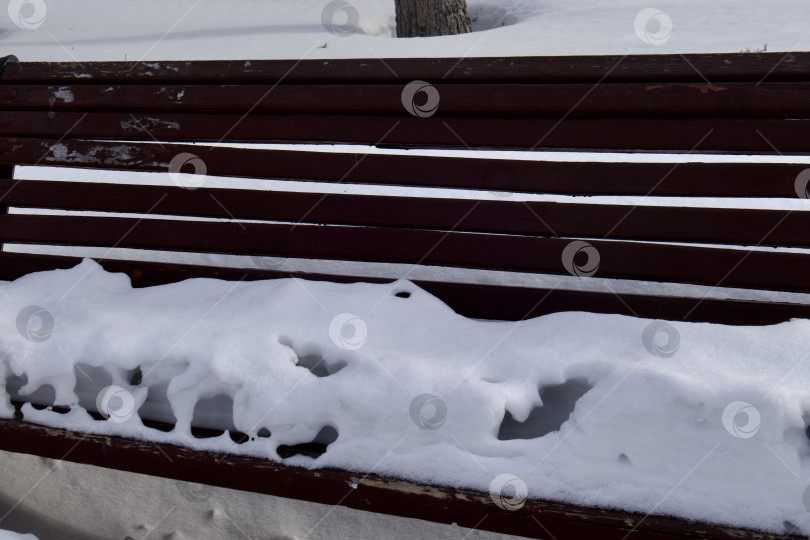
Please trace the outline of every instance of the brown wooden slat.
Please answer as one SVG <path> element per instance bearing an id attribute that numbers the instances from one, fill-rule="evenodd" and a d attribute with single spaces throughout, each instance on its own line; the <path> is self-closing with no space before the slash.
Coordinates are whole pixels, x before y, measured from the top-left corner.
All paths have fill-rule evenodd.
<path id="1" fill-rule="evenodd" d="M 86 229 L 82 233 L 82 227 L 99 227 L 101 231 L 94 231 L 95 236 L 93 242 L 99 242 L 103 245 L 112 245 L 114 235 L 119 235 L 115 242 L 122 236 L 126 239 L 117 245 L 124 247 L 130 246 L 139 247 L 144 243 L 149 247 L 156 243 L 165 247 L 159 249 L 193 249 L 195 245 L 200 249 L 231 249 L 234 244 L 239 251 L 264 239 L 265 235 L 281 243 L 273 246 L 273 254 L 277 253 L 276 248 L 279 244 L 281 251 L 297 249 L 298 242 L 303 240 L 305 244 L 310 243 L 305 249 L 322 249 L 318 256 L 332 257 L 333 253 L 325 242 L 334 242 L 348 240 L 349 249 L 352 254 L 349 258 L 361 256 L 375 258 L 391 252 L 385 242 L 385 238 L 392 238 L 389 231 L 351 229 L 351 234 L 345 233 L 347 229 L 298 227 L 299 235 L 296 239 L 289 238 L 294 234 L 277 227 L 272 229 L 249 225 L 242 232 L 234 224 L 192 224 L 186 223 L 145 221 L 138 224 L 129 235 L 125 234 L 136 221 L 130 220 L 92 220 L 91 226 L 85 218 L 35 218 L 31 216 L 8 216 L 0 219 L 0 230 L 10 232 L 10 238 L 24 239 L 20 241 L 32 238 L 36 241 L 47 241 L 55 235 L 67 235 L 70 241 L 76 241 L 79 235 L 86 233 Z M 806 257 L 785 254 L 755 253 L 742 259 L 744 252 L 695 250 L 695 248 L 668 248 L 667 252 L 661 251 L 665 246 L 654 246 L 600 243 L 594 243 L 601 250 L 603 263 L 599 275 L 606 269 L 617 274 L 621 277 L 629 277 L 623 273 L 629 270 L 631 274 L 639 271 L 633 266 L 641 266 L 644 272 L 652 272 L 656 277 L 665 274 L 673 269 L 679 277 L 675 280 L 691 281 L 697 272 L 702 280 L 710 275 L 721 276 L 726 272 L 720 268 L 734 261 L 735 254 L 740 264 L 735 268 L 728 268 L 731 272 L 724 284 L 736 280 L 738 285 L 749 280 L 752 285 L 741 285 L 782 288 L 786 286 L 790 289 L 802 290 L 799 276 L 805 276 L 809 266 L 805 261 Z M 692 134 L 696 126 L 701 126 L 693 122 L 679 122 L 675 129 L 683 131 L 677 134 L 665 133 L 658 133 L 664 125 L 662 121 L 642 122 L 626 119 L 621 119 L 605 127 L 605 122 L 587 123 L 578 122 L 574 131 L 570 121 L 566 121 L 564 126 L 552 126 L 556 132 L 550 141 L 544 140 L 542 144 L 551 148 L 580 148 L 582 144 L 589 144 L 591 134 L 586 131 L 595 128 L 598 136 L 612 141 L 618 140 L 615 144 L 626 144 L 630 141 L 631 146 L 619 148 L 639 149 L 644 150 L 657 148 L 656 144 L 666 144 L 662 141 L 675 141 L 669 146 L 661 147 L 668 150 L 691 150 L 697 138 L 689 148 L 685 144 L 686 137 Z M 505 258 L 508 265 L 516 265 L 514 269 L 520 269 L 525 265 L 537 265 L 528 255 L 533 251 L 543 257 L 541 266 L 552 260 L 559 264 L 559 254 L 563 240 L 543 240 L 544 244 L 539 243 L 541 239 L 531 239 L 499 238 L 498 242 L 502 244 L 503 250 L 495 249 L 494 238 L 453 233 L 448 236 L 450 247 L 440 244 L 431 253 L 432 260 L 436 260 L 440 264 L 446 264 L 447 257 L 462 257 L 465 265 L 476 264 L 491 265 L 490 257 Z M 774 122 L 726 121 L 711 119 L 709 122 L 718 122 L 719 127 L 713 127 L 715 131 L 710 133 L 710 137 L 705 142 L 710 150 L 770 152 L 804 152 L 799 142 L 790 147 L 792 137 L 805 136 L 806 127 L 800 125 Z M 472 123 L 461 118 L 462 125 L 453 125 L 454 119 L 445 124 L 446 119 L 435 117 L 423 126 L 429 144 L 441 146 L 446 145 L 458 145 L 458 137 L 465 139 L 462 144 L 485 147 L 491 143 L 484 144 L 485 138 L 476 132 Z M 322 123 L 312 122 L 307 126 L 306 121 L 311 121 L 311 117 L 291 115 L 281 118 L 284 125 L 278 128 L 272 125 L 274 138 L 281 132 L 286 137 L 307 137 L 311 135 L 297 135 L 301 133 L 316 133 L 320 136 L 329 136 L 333 127 L 327 122 Z M 578 515 L 575 526 L 568 523 L 563 527 L 556 523 L 552 523 L 551 528 L 558 532 L 557 537 L 564 538 L 567 533 L 573 538 L 585 536 L 611 537 L 612 532 L 606 534 L 604 529 L 594 531 L 593 519 Z M 433 242 L 437 237 L 427 236 L 433 231 L 400 231 L 407 234 L 403 243 L 406 249 L 406 260 L 411 261 L 417 252 L 425 248 L 434 246 Z M 514 138 L 505 137 L 507 141 L 524 141 L 508 144 L 504 147 L 522 147 L 531 147 L 525 142 L 530 131 L 528 122 L 512 125 L 502 122 L 498 122 L 500 133 L 497 129 L 486 135 L 512 133 Z M 271 117 L 263 116 L 257 119 L 253 117 L 245 119 L 245 125 L 235 130 L 230 136 L 236 140 L 240 137 L 247 139 L 257 136 L 264 138 L 251 140 L 266 140 L 265 127 L 259 121 L 267 122 Z M 524 289 L 510 288 L 512 295 L 496 299 L 494 290 L 489 289 L 485 296 L 490 304 L 494 304 L 503 310 L 507 309 L 514 310 L 518 298 L 525 300 L 533 295 L 530 291 L 527 295 Z M 423 144 L 420 138 L 416 143 L 410 142 L 417 131 L 414 119 L 406 118 L 404 132 L 397 132 L 393 138 L 385 137 L 382 143 L 400 145 Z M 352 125 L 350 137 L 361 137 L 357 140 L 352 140 L 348 142 L 380 142 L 367 139 L 380 126 L 364 119 L 366 123 L 361 125 Z M 511 527 L 508 530 L 496 529 L 505 532 L 515 530 L 514 534 L 532 535 L 528 533 L 518 532 L 526 529 L 531 521 L 524 519 L 526 526 L 522 529 L 510 529 L 514 527 L 520 527 L 521 521 L 515 518 L 513 513 L 501 517 L 505 527 Z M 456 510 L 451 520 L 463 524 L 474 519 L 480 521 L 480 515 L 486 515 L 483 509 L 472 515 L 468 513 Z M 641 533 L 643 538 L 646 533 L 654 537 L 661 537 L 662 529 L 665 534 L 680 535 L 687 534 L 683 529 L 669 530 L 666 525 L 655 523 L 656 532 L 648 531 Z M 703 308 L 714 305 L 723 306 L 727 309 L 732 305 L 739 310 L 740 305 L 726 302 L 707 301 L 687 313 L 690 317 Z M 429 516 L 421 515 L 422 519 L 433 519 L 431 512 L 442 512 L 442 519 L 446 519 L 448 512 L 445 508 L 434 509 L 435 501 L 431 501 L 429 505 L 424 505 L 423 511 Z M 98 451 L 113 463 L 117 460 L 128 461 L 126 456 L 104 448 Z M 207 115 L 199 133 L 211 133 L 211 130 L 222 126 L 211 119 L 212 115 Z M 577 305 L 575 299 L 577 294 L 593 299 L 592 293 L 573 293 L 561 304 L 567 309 Z M 485 302 L 469 300 L 470 296 L 466 297 L 473 310 L 486 311 L 492 307 Z M 395 503 L 388 503 L 393 508 L 413 508 L 416 503 L 398 499 Z M 243 473 L 235 487 L 245 490 L 245 485 L 258 481 L 252 476 L 246 480 Z M 82 122 L 72 124 L 70 136 L 82 136 L 83 130 Z M 632 522 L 625 521 L 622 526 L 618 520 L 609 526 L 625 527 L 616 537 L 624 536 Z M 447 128 L 456 138 L 455 142 L 445 134 L 440 133 L 440 126 Z M 32 125 L 33 133 L 44 133 L 35 130 L 49 128 L 47 121 L 40 126 Z M 740 537 L 741 531 L 724 531 L 725 537 Z M 537 512 L 544 512 L 542 519 L 549 520 L 548 508 L 535 508 Z M 694 533 L 699 536 L 706 534 L 702 526 L 698 526 L 699 530 L 689 529 L 689 533 Z M 208 244 L 205 248 L 199 247 L 210 240 L 205 235 L 213 233 L 213 248 Z M 381 219 L 391 217 L 378 213 L 363 219 Z M 97 464 L 101 462 L 98 456 L 93 455 L 85 462 Z M 153 126 L 149 126 L 149 131 L 158 131 L 157 135 L 160 139 L 168 136 L 161 132 Z M 654 296 L 650 303 L 644 302 L 645 309 L 650 309 L 658 299 Z M 745 234 L 750 234 L 751 228 L 760 226 L 747 222 Z M 567 519 L 571 517 L 570 510 L 566 510 L 557 515 Z M 223 477 L 220 471 L 214 472 L 209 471 L 208 474 L 219 479 Z M 742 234 L 731 226 L 725 233 L 730 234 Z M 653 147 L 637 146 L 637 141 L 646 141 Z M 789 193 L 782 178 L 778 188 Z M 365 499 L 360 507 L 368 510 L 370 503 Z M 465 137 L 465 130 L 471 134 L 472 143 L 468 142 Z M 195 456 L 187 459 L 186 463 L 197 464 Z M 135 138 L 143 136 L 144 140 L 148 134 L 150 139 L 155 133 L 143 133 Z M 98 129 L 101 121 L 91 118 L 91 123 L 99 121 L 99 125 L 93 124 L 93 129 Z M 184 234 L 187 241 L 180 247 L 179 240 Z M 323 489 L 323 481 L 319 478 L 316 488 Z M 527 241 L 537 241 L 537 244 L 518 243 L 518 240 Z M 258 467 L 253 462 L 248 468 L 255 472 Z M 545 205 L 549 210 L 552 214 L 555 209 L 554 205 Z M 712 233 L 727 237 L 720 229 Z M 775 235 L 784 234 L 785 230 L 776 229 Z M 9 119 L 10 130 L 13 126 L 16 119 Z M 57 114 L 60 118 L 59 122 L 64 122 L 65 115 Z M 793 306 L 789 308 L 799 310 L 806 306 Z M 666 261 L 659 260 L 664 254 L 668 255 Z M 798 223 L 790 223 L 790 228 L 798 227 Z M 793 73 L 786 75 L 788 78 L 800 75 Z M 339 125 L 334 116 L 329 121 Z M 453 203 L 457 209 L 463 208 L 459 203 Z M 228 471 L 228 475 L 233 483 L 232 471 Z M 516 131 L 510 129 L 516 126 L 523 128 Z M 107 442 L 99 441 L 100 444 L 110 445 L 109 439 Z M 353 123 L 358 120 L 352 116 L 349 120 Z M 754 170 L 747 165 L 743 171 Z M 531 122 L 536 129 L 538 124 L 535 120 Z M 503 293 L 503 288 L 496 288 L 498 293 Z M 460 299 L 459 288 L 454 292 Z M 603 306 L 608 304 L 604 300 L 607 295 L 603 295 Z M 752 135 L 759 135 L 759 143 Z M 477 253 L 473 252 L 476 247 L 482 250 Z M 536 305 L 534 311 L 530 309 L 527 313 L 536 313 Z M 560 219 L 571 217 L 560 214 Z M 540 304 L 545 303 L 545 298 L 540 298 Z M 783 317 L 787 311 L 778 311 Z M 341 479 L 342 485 L 345 489 L 345 479 Z M 60 230 L 66 225 L 67 233 Z M 188 136 L 184 131 L 180 139 Z M 577 141 L 574 146 L 570 146 L 572 140 Z M 625 302 L 617 297 L 612 302 L 620 301 Z M 542 271 L 559 272 L 559 269 Z M 36 446 L 42 445 L 42 441 L 37 441 Z M 129 443 L 124 442 L 121 446 L 127 447 Z M 15 133 L 27 133 L 24 129 Z M 777 217 L 776 213 L 771 213 L 770 217 Z M 171 247 L 171 243 L 178 243 L 176 247 Z M 374 511 L 386 511 L 373 507 Z M 150 469 L 142 472 L 155 473 Z M 554 296 L 555 291 L 550 291 L 549 295 Z M 583 529 L 583 524 L 592 528 Z M 290 140 L 311 140 L 294 138 Z M 771 311 L 769 316 L 774 316 L 775 312 Z M 199 482 L 199 476 L 192 477 Z M 332 210 L 327 206 L 323 211 Z M 496 208 L 492 205 L 485 205 L 490 208 Z M 773 131 L 776 135 L 771 135 L 769 130 Z M 85 136 L 98 136 L 95 134 L 89 134 Z M 789 181 L 791 186 L 794 175 Z M 103 131 L 109 127 L 100 127 Z M 567 226 L 576 226 L 575 222 Z M 337 258 L 346 258 L 342 254 Z M 234 487 L 232 483 L 225 487 Z M 801 77 L 806 78 L 806 71 Z M 781 169 L 782 174 L 788 169 Z M 610 216 L 603 214 L 603 219 Z M 767 275 L 769 270 L 774 275 Z M 441 284 L 447 289 L 448 284 Z M 201 471 L 194 471 L 196 476 Z M 60 136 L 65 133 L 57 134 L 53 136 Z M 479 223 L 486 225 L 485 220 Z M 631 219 L 630 226 L 635 223 Z M 399 241 L 401 237 L 393 237 Z M 583 130 L 581 134 L 575 131 Z M 608 137 L 612 132 L 614 137 Z M 770 145 L 776 145 L 776 150 Z M 172 273 L 167 268 L 166 273 Z M 315 485 L 309 491 L 315 490 Z M 610 257 L 605 256 L 609 251 Z M 503 264 L 498 260 L 497 265 Z M 468 286 L 461 286 L 467 290 Z M 506 208 L 502 205 L 497 208 Z M 766 214 L 757 214 L 758 217 Z M 676 299 L 682 302 L 685 299 Z M 706 233 L 695 230 L 701 234 Z M 14 271 L 20 270 L 18 266 Z M 154 161 L 151 166 L 156 166 Z M 626 309 L 631 309 L 629 304 Z M 284 474 L 289 474 L 285 469 Z M 28 116 L 28 120 L 34 117 Z M 418 120 L 424 122 L 424 118 Z M 169 132 L 172 126 L 168 126 Z M 640 226 L 640 222 L 634 225 Z M 479 292 L 485 291 L 479 288 Z M 111 137 L 116 135 L 105 135 Z M 557 129 L 562 129 L 562 133 Z M 675 309 L 670 305 L 670 309 Z M 192 247 L 188 248 L 189 243 Z"/>
<path id="2" fill-rule="evenodd" d="M 503 510 L 494 504 L 488 494 L 470 490 L 426 486 L 369 473 L 357 473 L 333 469 L 310 470 L 252 457 L 202 452 L 172 445 L 131 440 L 118 437 L 76 433 L 15 420 L 0 419 L 0 449 L 95 466 L 282 497 L 418 519 L 532 538 L 546 538 L 550 535 L 559 540 L 578 540 L 582 538 L 621 539 L 632 533 L 632 538 L 662 540 L 676 537 L 722 539 L 757 538 L 763 540 L 782 538 L 799 539 L 724 526 L 693 522 L 665 516 L 646 515 L 610 509 L 589 508 L 548 501 L 529 500 L 517 511 Z"/>
<path id="3" fill-rule="evenodd" d="M 810 247 L 810 212 L 698 208 L 494 201 L 330 194 L 223 189 L 185 189 L 178 187 L 103 184 L 95 183 L 0 180 L 0 202 L 9 206 L 59 209 L 156 214 L 328 224 L 374 226 L 547 236 L 775 246 L 788 247 Z"/>
<path id="4" fill-rule="evenodd" d="M 601 292 L 516 287 L 415 281 L 417 285 L 442 300 L 458 313 L 471 318 L 516 321 L 559 312 L 583 312 L 621 315 L 653 319 L 694 322 L 706 322 L 729 325 L 763 325 L 776 324 L 796 318 L 810 318 L 810 305 L 787 303 L 716 299 L 708 299 Z"/>
<path id="5" fill-rule="evenodd" d="M 8 242 L 79 245 L 203 252 L 431 265 L 562 274 L 567 273 L 562 263 L 562 254 L 570 239 L 544 238 L 420 230 L 304 225 L 297 226 L 223 222 L 200 222 L 148 219 L 66 216 L 0 215 L 0 238 Z M 810 292 L 810 256 L 803 254 L 737 250 L 645 243 L 590 241 L 601 255 L 597 277 L 661 281 L 802 292 Z"/>
<path id="6" fill-rule="evenodd" d="M 434 84 L 440 98 L 438 111 L 441 115 L 510 116 L 712 116 L 806 118 L 810 115 L 810 104 L 806 97 L 810 91 L 809 82 L 765 83 L 758 85 L 747 83 L 700 84 L 696 83 L 573 84 Z M 0 87 L 0 106 L 7 110 L 50 110 L 150 112 L 225 112 L 344 113 L 409 115 L 402 103 L 403 84 L 240 85 L 99 85 L 73 84 L 69 85 L 4 85 Z"/>
<path id="7" fill-rule="evenodd" d="M 10 182 L 13 177 L 14 173 L 14 165 L 0 164 L 0 179 L 8 179 Z M 0 215 L 5 215 L 8 211 L 8 207 L 9 205 L 2 200 L 2 196 L 0 196 Z M 0 240 L 0 249 L 2 249 L 2 240 Z"/>
<path id="8" fill-rule="evenodd" d="M 410 81 L 416 79 L 458 81 L 562 82 L 665 81 L 754 81 L 807 80 L 810 72 L 810 53 L 804 52 L 770 53 L 574 56 L 467 58 L 280 60 L 121 62 L 36 62 L 8 63 L 1 79 L 2 83 L 76 81 L 82 83 L 106 83 L 123 81 L 148 84 L 178 82 L 186 83 L 220 81 L 225 84 L 288 82 L 331 82 L 335 81 L 372 82 Z"/>
<path id="9" fill-rule="evenodd" d="M 470 318 L 515 321 L 559 312 L 582 311 L 678 321 L 714 323 L 732 325 L 763 325 L 776 324 L 796 318 L 810 318 L 810 305 L 791 303 L 696 298 L 533 288 L 415 280 L 415 284 L 441 300 L 457 313 Z M 98 261 L 107 271 L 127 273 L 135 287 L 161 285 L 199 277 L 241 281 L 295 277 L 310 280 L 350 283 L 356 282 L 389 283 L 389 279 L 270 270 L 246 269 L 107 259 Z M 0 252 L 0 280 L 13 280 L 32 272 L 71 268 L 82 260 L 76 257 Z"/>
<path id="10" fill-rule="evenodd" d="M 566 311 L 583 311 L 691 322 L 709 322 L 733 325 L 758 325 L 775 324 L 795 318 L 810 318 L 810 305 L 715 299 L 703 299 L 548 289 L 424 281 L 418 280 L 414 283 L 437 297 L 461 315 L 478 319 L 517 320 Z M 132 280 L 133 286 L 140 287 L 166 284 L 197 277 L 203 277 L 236 281 L 293 277 L 342 283 L 358 282 L 387 283 L 388 279 L 250 269 L 243 269 L 106 259 L 98 261 L 107 271 L 127 273 Z M 28 273 L 75 266 L 81 259 L 73 257 L 0 252 L 0 280 L 14 280 Z"/>
<path id="11" fill-rule="evenodd" d="M 529 161 L 440 157 L 264 150 L 193 145 L 42 139 L 0 138 L 0 163 L 32 164 L 136 171 L 167 172 L 172 158 L 181 153 L 193 153 L 205 161 L 208 175 L 259 178 L 274 178 L 366 184 L 460 188 L 577 195 L 645 195 L 699 197 L 796 197 L 795 180 L 807 164 L 730 163 L 617 163 Z"/>
<path id="12" fill-rule="evenodd" d="M 594 118 L 511 118 L 433 117 L 425 118 L 378 115 L 331 115 L 200 113 L 193 114 L 161 113 L 147 114 L 7 111 L 0 113 L 0 136 L 99 138 L 104 139 L 186 141 L 342 143 L 428 148 L 576 149 L 583 150 L 686 151 L 740 153 L 810 153 L 805 142 L 810 138 L 810 119 L 783 120 L 773 119 Z"/>

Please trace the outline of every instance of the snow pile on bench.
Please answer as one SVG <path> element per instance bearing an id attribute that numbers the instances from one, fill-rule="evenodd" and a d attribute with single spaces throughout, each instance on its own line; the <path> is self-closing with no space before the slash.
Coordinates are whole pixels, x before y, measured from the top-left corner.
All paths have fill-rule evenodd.
<path id="1" fill-rule="evenodd" d="M 15 415 L 9 398 L 70 408 L 68 413 L 22 405 L 25 420 L 75 430 L 182 444 L 193 448 L 253 455 L 307 467 L 339 467 L 492 492 L 494 503 L 519 507 L 524 496 L 658 513 L 777 531 L 798 526 L 809 533 L 810 442 L 804 433 L 810 417 L 810 367 L 804 360 L 810 345 L 810 320 L 799 320 L 763 328 L 655 321 L 612 315 L 561 313 L 516 323 L 465 319 L 410 282 L 349 285 L 288 279 L 248 282 L 196 279 L 158 287 L 133 289 L 126 275 L 108 273 L 89 259 L 72 269 L 35 273 L 0 287 L 0 415 Z M 329 446 L 316 460 L 303 454 L 284 459 L 276 449 L 316 441 Z M 191 425 L 243 432 L 249 440 L 238 445 L 229 434 L 201 439 L 191 433 Z M 169 433 L 145 426 L 142 419 L 174 423 Z"/>

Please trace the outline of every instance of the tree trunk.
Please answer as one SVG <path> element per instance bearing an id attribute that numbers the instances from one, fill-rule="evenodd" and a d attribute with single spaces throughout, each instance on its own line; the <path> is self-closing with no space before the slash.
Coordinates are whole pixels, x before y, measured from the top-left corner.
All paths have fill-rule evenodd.
<path id="1" fill-rule="evenodd" d="M 466 0 L 395 0 L 396 6 L 397 37 L 420 37 L 458 34 L 471 32 L 471 24 L 467 9 Z"/>

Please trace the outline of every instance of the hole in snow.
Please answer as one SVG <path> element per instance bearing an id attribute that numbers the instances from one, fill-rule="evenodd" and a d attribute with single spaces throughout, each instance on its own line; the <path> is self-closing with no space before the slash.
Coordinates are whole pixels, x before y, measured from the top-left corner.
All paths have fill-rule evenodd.
<path id="1" fill-rule="evenodd" d="M 6 392 L 10 395 L 12 400 L 20 400 L 20 392 L 21 387 L 27 383 L 27 375 L 18 376 L 12 374 L 6 378 L 5 385 L 6 383 Z"/>
<path id="2" fill-rule="evenodd" d="M 71 410 L 67 407 L 54 406 L 55 396 L 55 390 L 53 386 L 49 384 L 42 385 L 33 392 L 29 394 L 22 394 L 21 389 L 28 381 L 27 375 L 23 374 L 22 376 L 12 375 L 6 378 L 6 390 L 14 407 L 19 410 L 25 402 L 29 402 L 36 410 L 42 410 L 51 407 L 53 411 L 63 414 Z"/>
<path id="3" fill-rule="evenodd" d="M 141 368 L 137 367 L 129 373 L 130 377 L 129 378 L 131 386 L 136 386 L 141 384 L 143 379 L 143 374 Z"/>
<path id="4" fill-rule="evenodd" d="M 175 426 L 175 422 L 169 423 L 160 421 L 145 419 L 142 418 L 141 420 L 144 426 L 161 431 L 166 432 L 171 432 Z"/>
<path id="5" fill-rule="evenodd" d="M 317 352 L 318 348 L 312 344 L 296 348 L 293 343 L 292 339 L 287 336 L 279 336 L 278 341 L 281 345 L 290 348 L 297 358 L 296 365 L 308 369 L 311 373 L 317 377 L 325 377 L 335 374 L 347 365 L 346 361 L 339 360 L 335 362 L 327 362 L 324 356 Z"/>
<path id="6" fill-rule="evenodd" d="M 575 407 L 576 403 L 592 386 L 584 379 L 572 379 L 560 385 L 547 386 L 540 389 L 540 395 L 544 405 L 533 410 L 525 422 L 517 422 L 507 410 L 498 435 L 498 440 L 529 439 L 537 438 L 558 430 L 569 418 Z"/>
<path id="7" fill-rule="evenodd" d="M 411 293 L 406 291 L 400 291 L 395 294 L 395 296 L 400 298 L 404 298 L 406 299 L 410 297 Z"/>
<path id="8" fill-rule="evenodd" d="M 225 433 L 226 430 L 221 429 L 209 428 L 197 426 L 192 425 L 191 430 L 191 434 L 196 438 L 200 439 L 209 438 L 213 438 L 218 437 Z"/>
<path id="9" fill-rule="evenodd" d="M 70 411 L 69 407 L 54 405 L 55 399 L 55 390 L 53 386 L 49 384 L 46 384 L 41 386 L 34 392 L 27 397 L 27 401 L 31 403 L 32 407 L 38 410 L 43 410 L 47 409 L 60 414 L 66 414 Z"/>
<path id="10" fill-rule="evenodd" d="M 220 436 L 227 430 L 232 433 L 236 432 L 233 420 L 233 399 L 229 396 L 225 394 L 219 394 L 209 398 L 200 399 L 195 406 L 192 421 L 192 426 L 191 431 L 192 435 L 198 438 L 207 438 Z"/>
<path id="11" fill-rule="evenodd" d="M 282 459 L 287 459 L 296 455 L 303 455 L 311 458 L 316 459 L 325 453 L 329 445 L 338 439 L 338 433 L 336 429 L 331 426 L 324 426 L 315 437 L 312 442 L 293 445 L 278 445 L 277 452 Z"/>
<path id="12" fill-rule="evenodd" d="M 317 377 L 326 377 L 335 374 L 347 365 L 345 361 L 338 361 L 331 365 L 326 362 L 323 356 L 317 355 L 307 355 L 298 357 L 298 365 L 307 369 L 314 375 Z"/>
<path id="13" fill-rule="evenodd" d="M 263 427 L 258 431 L 257 436 L 260 437 L 265 438 L 269 438 L 271 435 L 271 433 L 268 429 Z"/>
<path id="14" fill-rule="evenodd" d="M 798 529 L 798 526 L 794 524 L 788 520 L 783 521 L 784 535 L 788 536 Z"/>
<path id="15" fill-rule="evenodd" d="M 337 440 L 339 434 L 336 429 L 331 426 L 324 426 L 319 432 L 316 436 L 313 442 L 319 443 L 327 446 L 331 444 Z"/>
<path id="16" fill-rule="evenodd" d="M 229 431 L 229 435 L 232 441 L 237 444 L 243 444 L 251 439 L 247 434 L 237 431 Z"/>
<path id="17" fill-rule="evenodd" d="M 170 405 L 167 395 L 167 391 L 170 381 L 163 382 L 149 386 L 146 399 L 142 406 L 138 409 L 138 414 L 145 426 L 165 432 L 173 431 L 176 423 L 176 418 Z"/>
<path id="18" fill-rule="evenodd" d="M 96 400 L 99 392 L 106 387 L 112 384 L 112 377 L 105 369 L 88 365 L 83 363 L 77 363 L 74 367 L 76 381 L 75 392 L 79 399 L 79 405 L 92 416 L 95 420 L 106 420 L 103 416 L 95 411 L 97 407 Z"/>
<path id="19" fill-rule="evenodd" d="M 42 410 L 54 406 L 55 396 L 55 390 L 53 386 L 49 384 L 41 386 L 35 391 L 26 397 L 26 401 L 30 402 L 33 407 L 38 410 Z"/>

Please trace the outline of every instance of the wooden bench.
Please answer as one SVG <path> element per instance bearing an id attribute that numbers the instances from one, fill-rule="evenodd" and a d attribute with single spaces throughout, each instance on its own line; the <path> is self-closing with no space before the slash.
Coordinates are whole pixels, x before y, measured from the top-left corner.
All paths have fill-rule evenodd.
<path id="1" fill-rule="evenodd" d="M 403 264 L 661 283 L 661 292 L 621 292 L 418 279 L 414 282 L 466 317 L 515 321 L 563 310 L 739 325 L 765 325 L 810 315 L 810 305 L 778 298 L 757 300 L 664 294 L 664 284 L 783 293 L 810 293 L 810 253 L 763 248 L 810 248 L 810 213 L 800 211 L 516 201 L 508 193 L 585 196 L 807 198 L 808 166 L 800 163 L 639 163 L 530 160 L 242 148 L 188 143 L 350 143 L 392 148 L 546 150 L 796 155 L 810 152 L 810 53 L 522 58 L 86 63 L 8 62 L 0 80 L 0 243 L 77 246 Z M 746 530 L 533 500 L 514 513 L 494 507 L 486 494 L 419 486 L 380 477 L 339 471 L 311 472 L 241 457 L 220 461 L 217 457 L 164 445 L 176 462 L 164 462 L 149 444 L 87 435 L 80 446 L 60 431 L 6 419 L 0 423 L 0 449 L 233 488 L 538 538 L 622 537 L 661 538 L 676 535 L 735 539 Z M 15 164 L 142 172 L 205 173 L 209 176 L 498 192 L 502 198 L 472 199 L 319 193 L 182 186 L 135 185 L 14 179 Z M 107 270 L 127 273 L 138 287 L 197 277 L 252 280 L 295 276 L 313 280 L 388 282 L 392 279 L 310 272 L 147 262 L 119 259 L 98 260 Z M 31 272 L 75 266 L 78 257 L 14 252 L 8 244 L 0 254 L 0 279 L 11 280 Z M 139 214 L 133 217 L 7 213 L 9 207 Z M 199 220 L 142 219 L 149 214 L 191 217 Z M 201 218 L 257 220 L 269 223 L 222 221 Z M 346 494 L 346 482 L 361 486 Z"/>

